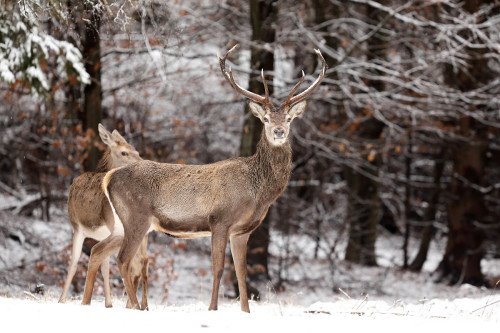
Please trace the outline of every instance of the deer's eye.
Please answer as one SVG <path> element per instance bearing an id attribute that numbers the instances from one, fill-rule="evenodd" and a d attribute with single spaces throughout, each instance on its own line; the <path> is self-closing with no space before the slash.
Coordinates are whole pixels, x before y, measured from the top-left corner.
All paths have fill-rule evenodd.
<path id="1" fill-rule="evenodd" d="M 266 116 L 264 119 L 264 123 L 265 121 L 266 123 L 270 121 L 269 120 Z"/>
<path id="2" fill-rule="evenodd" d="M 129 154 L 127 152 L 123 151 L 121 152 L 122 156 L 126 156 Z"/>
<path id="3" fill-rule="evenodd" d="M 290 117 L 286 119 L 287 122 L 291 122 L 292 118 Z"/>

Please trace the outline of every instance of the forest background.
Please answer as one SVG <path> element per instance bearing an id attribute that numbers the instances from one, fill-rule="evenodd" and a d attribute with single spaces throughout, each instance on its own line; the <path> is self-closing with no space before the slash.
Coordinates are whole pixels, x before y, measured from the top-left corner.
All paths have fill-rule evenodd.
<path id="1" fill-rule="evenodd" d="M 500 277 L 484 274 L 481 264 L 485 259 L 499 259 L 500 225 L 500 2 L 493 0 L 439 1 L 432 0 L 394 1 L 349 0 L 261 1 L 146 1 L 114 0 L 59 1 L 29 0 L 23 1 L 1 1 L 0 26 L 0 211 L 0 243 L 25 242 L 30 227 L 20 236 L 15 217 L 26 216 L 51 222 L 55 215 L 65 214 L 67 195 L 71 180 L 83 172 L 94 170 L 105 147 L 96 134 L 98 122 L 111 130 L 116 129 L 147 159 L 171 163 L 203 164 L 253 153 L 261 128 L 260 122 L 248 114 L 245 99 L 234 92 L 221 75 L 216 55 L 238 44 L 229 61 L 238 83 L 257 93 L 264 93 L 259 71 L 263 68 L 274 100 L 283 101 L 304 70 L 307 86 L 318 76 L 320 66 L 313 49 L 320 49 L 329 66 L 325 79 L 309 100 L 305 116 L 294 123 L 291 133 L 294 154 L 293 173 L 286 192 L 271 208 L 263 225 L 252 235 L 249 246 L 249 283 L 257 286 L 252 293 L 259 294 L 259 282 L 272 280 L 276 290 L 285 289 L 292 279 L 285 271 L 298 260 L 297 251 L 308 249 L 330 272 L 333 286 L 341 263 L 369 266 L 381 264 L 376 250 L 378 236 L 391 233 L 398 257 L 383 265 L 421 272 L 433 241 L 444 244 L 438 265 L 433 270 L 434 282 L 451 285 L 467 284 L 495 287 Z M 67 262 L 60 256 L 56 262 L 37 258 L 36 267 L 40 273 L 52 272 L 52 284 L 63 281 Z M 4 276 L 25 267 L 26 263 L 12 265 L 2 258 Z M 163 235 L 151 235 L 152 244 L 165 242 Z M 76 290 L 82 287 L 83 272 L 75 281 Z M 271 273 L 269 264 L 276 261 L 278 269 Z M 293 244 L 295 235 L 307 241 Z"/>

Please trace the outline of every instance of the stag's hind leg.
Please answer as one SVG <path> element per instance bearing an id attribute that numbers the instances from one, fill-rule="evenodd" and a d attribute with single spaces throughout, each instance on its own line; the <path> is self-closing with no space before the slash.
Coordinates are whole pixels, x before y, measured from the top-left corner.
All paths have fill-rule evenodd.
<path id="1" fill-rule="evenodd" d="M 211 247 L 212 255 L 212 264 L 213 280 L 212 295 L 209 310 L 217 310 L 218 306 L 218 297 L 220 282 L 223 274 L 225 257 L 225 250 L 227 243 L 228 236 L 227 231 L 222 228 L 213 230 L 212 231 Z"/>
<path id="2" fill-rule="evenodd" d="M 145 223 L 141 223 L 142 219 L 138 216 L 134 219 L 133 215 L 126 225 L 124 222 L 124 231 L 125 233 L 123 243 L 117 258 L 117 263 L 130 301 L 127 304 L 127 308 L 137 309 L 141 309 L 135 291 L 131 276 L 131 261 L 137 252 L 142 241 L 145 236 L 146 235 L 151 224 L 151 218 Z M 129 221 L 137 221 L 133 225 Z"/>
<path id="3" fill-rule="evenodd" d="M 241 305 L 241 310 L 245 312 L 250 312 L 249 307 L 248 301 L 246 280 L 247 272 L 247 244 L 250 234 L 244 234 L 242 235 L 231 235 L 230 239 L 231 251 L 235 267 L 238 284 L 239 293 Z"/>
<path id="4" fill-rule="evenodd" d="M 91 251 L 91 254 L 88 266 L 88 270 L 82 302 L 82 305 L 89 305 L 91 302 L 91 300 L 97 272 L 104 260 L 108 260 L 111 255 L 117 252 L 121 245 L 124 237 L 120 234 L 111 234 L 110 236 L 95 245 L 94 246 Z M 109 273 L 109 265 L 108 267 L 108 275 Z M 108 285 L 109 287 L 109 280 Z"/>
<path id="5" fill-rule="evenodd" d="M 82 248 L 85 237 L 83 233 L 78 229 L 74 231 L 73 237 L 72 252 L 70 264 L 68 267 L 68 271 L 64 286 L 63 291 L 59 299 L 59 303 L 63 303 L 66 301 L 67 295 L 69 289 L 74 276 L 76 272 L 78 262 L 82 252 Z"/>

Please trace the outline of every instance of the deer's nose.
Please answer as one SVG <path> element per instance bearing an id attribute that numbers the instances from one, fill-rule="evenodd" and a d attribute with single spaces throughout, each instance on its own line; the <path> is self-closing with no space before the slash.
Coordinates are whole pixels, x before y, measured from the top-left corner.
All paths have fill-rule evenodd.
<path id="1" fill-rule="evenodd" d="M 282 127 L 276 127 L 273 132 L 274 132 L 274 134 L 277 138 L 281 138 L 284 137 L 285 131 L 286 130 Z"/>

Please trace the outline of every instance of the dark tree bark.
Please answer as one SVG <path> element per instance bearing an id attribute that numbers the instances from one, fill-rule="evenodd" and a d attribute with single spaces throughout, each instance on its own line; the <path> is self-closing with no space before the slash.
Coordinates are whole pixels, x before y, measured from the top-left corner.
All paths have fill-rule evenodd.
<path id="1" fill-rule="evenodd" d="M 377 226 L 382 215 L 381 201 L 379 197 L 377 180 L 379 167 L 382 161 L 378 152 L 370 162 L 369 153 L 361 154 L 366 160 L 358 166 L 364 172 L 360 172 L 348 165 L 343 168 L 348 190 L 347 220 L 349 224 L 349 238 L 346 250 L 345 260 L 365 265 L 372 266 L 376 265 L 375 248 Z M 355 135 L 357 141 L 368 143 L 369 142 L 376 143 L 379 139 L 384 128 L 384 124 L 373 116 L 358 125 Z M 385 42 L 378 31 L 368 41 L 368 60 L 385 57 Z M 380 11 L 367 6 L 365 10 L 370 21 L 379 22 L 383 20 L 383 15 Z M 366 83 L 374 91 L 384 91 L 384 82 L 377 80 L 371 80 Z"/>
<path id="2" fill-rule="evenodd" d="M 422 233 L 419 249 L 417 254 L 414 259 L 408 267 L 411 271 L 420 271 L 425 263 L 433 234 L 434 234 L 434 229 L 433 221 L 435 218 L 440 194 L 441 184 L 441 178 L 443 173 L 445 162 L 444 160 L 436 160 L 434 170 L 434 187 L 431 192 L 427 208 L 424 215 L 424 222 L 427 223 Z"/>
<path id="3" fill-rule="evenodd" d="M 405 160 L 405 168 L 406 166 L 405 177 L 406 182 L 405 185 L 405 196 L 404 205 L 405 209 L 404 214 L 404 222 L 405 228 L 404 233 L 403 256 L 403 268 L 408 268 L 408 249 L 410 234 L 410 223 L 411 201 L 411 176 L 412 156 L 411 158 L 413 143 L 413 134 L 411 128 L 408 132 L 408 146 L 406 155 Z"/>
<path id="4" fill-rule="evenodd" d="M 467 283 L 475 285 L 481 285 L 485 283 L 480 264 L 484 254 L 483 244 L 485 237 L 484 232 L 480 226 L 485 223 L 486 209 L 484 194 L 476 189 L 484 185 L 483 177 L 486 164 L 486 155 L 488 143 L 484 126 L 470 116 L 464 116 L 456 122 L 458 138 L 451 148 L 453 167 L 451 189 L 451 199 L 448 206 L 448 239 L 444 256 L 438 267 L 439 280 L 452 284 L 461 283 Z M 444 77 L 448 85 L 464 92 L 470 91 L 484 85 L 492 80 L 485 49 L 470 49 L 466 50 L 469 56 L 467 73 L 461 69 L 457 70 L 450 65 L 445 66 Z M 491 1 L 467 0 L 464 4 L 464 8 L 471 13 L 477 12 L 481 4 Z M 469 111 L 474 112 L 487 106 L 475 105 L 469 105 Z M 479 17 L 479 21 L 483 18 Z"/>
<path id="5" fill-rule="evenodd" d="M 459 124 L 461 134 L 470 139 L 466 141 L 458 143 L 453 147 L 452 152 L 453 165 L 451 189 L 451 198 L 448 208 L 448 226 L 449 230 L 446 248 L 443 258 L 438 267 L 439 280 L 452 284 L 461 283 L 467 283 L 475 285 L 484 285 L 484 279 L 481 269 L 480 263 L 484 253 L 483 246 L 484 232 L 478 225 L 482 224 L 487 213 L 482 193 L 475 189 L 473 185 L 481 186 L 483 182 L 483 177 L 486 160 L 486 142 L 478 137 L 478 126 L 474 120 L 468 117 L 460 120 Z"/>
<path id="6" fill-rule="evenodd" d="M 82 54 L 85 62 L 85 68 L 91 79 L 91 84 L 84 86 L 84 98 L 83 109 L 80 115 L 84 130 L 91 129 L 94 133 L 93 139 L 98 141 L 98 125 L 102 119 L 102 97 L 101 74 L 100 28 L 101 17 L 101 13 L 90 4 L 84 5 L 85 13 L 84 15 L 85 19 L 83 29 Z M 84 162 L 84 167 L 86 171 L 94 171 L 102 154 L 93 143 L 89 151 L 88 156 Z"/>
<path id="7" fill-rule="evenodd" d="M 319 25 L 329 20 L 334 19 L 340 17 L 340 8 L 329 0 L 313 0 L 312 3 L 314 9 L 315 21 L 316 24 Z M 334 37 L 329 33 L 327 25 L 322 25 L 319 31 L 323 33 L 326 45 L 333 49 L 337 49 L 341 45 L 341 41 Z M 327 64 L 329 68 L 334 68 L 337 64 L 337 60 L 325 54 L 324 57 Z M 317 59 L 316 55 L 312 55 L 316 62 Z"/>
<path id="8" fill-rule="evenodd" d="M 274 53 L 258 46 L 264 43 L 273 43 L 275 40 L 275 31 L 273 25 L 275 23 L 277 13 L 276 0 L 252 0 L 250 3 L 250 18 L 252 29 L 252 39 L 255 43 L 251 50 L 251 64 L 252 70 L 258 72 L 263 68 L 265 72 L 274 70 Z M 248 244 L 248 250 L 247 263 L 249 268 L 248 273 L 248 277 L 249 281 L 269 280 L 268 265 L 269 225 L 269 219 L 266 217 L 261 225 L 251 234 Z M 255 117 L 250 113 L 248 105 L 245 106 L 245 118 L 241 140 L 240 151 L 240 156 L 249 156 L 255 153 L 256 146 L 260 138 L 263 126 L 260 120 Z M 264 95 L 264 88 L 259 75 L 255 74 L 251 74 L 249 80 L 249 91 L 259 94 Z M 272 95 L 273 90 L 272 81 L 272 77 L 266 75 L 266 80 L 269 85 L 269 94 Z M 249 294 L 253 294 L 257 299 L 259 292 L 254 288 L 249 286 Z M 235 290 L 238 290 L 236 283 Z"/>

